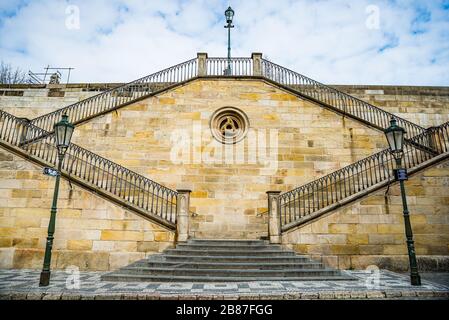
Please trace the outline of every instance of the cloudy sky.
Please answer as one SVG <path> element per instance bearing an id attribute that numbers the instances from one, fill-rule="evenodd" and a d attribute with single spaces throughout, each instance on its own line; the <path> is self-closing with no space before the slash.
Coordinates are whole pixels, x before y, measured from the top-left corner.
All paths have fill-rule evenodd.
<path id="1" fill-rule="evenodd" d="M 74 67 L 72 82 L 122 82 L 129 81 L 195 57 L 197 52 L 208 52 L 210 56 L 226 56 L 227 38 L 223 14 L 229 3 L 235 11 L 232 33 L 232 56 L 250 56 L 252 52 L 261 52 L 270 60 L 325 83 L 346 84 L 449 85 L 449 0 L 231 0 L 69 0 L 0 0 L 0 59 L 24 70 L 42 71 L 44 66 Z"/>

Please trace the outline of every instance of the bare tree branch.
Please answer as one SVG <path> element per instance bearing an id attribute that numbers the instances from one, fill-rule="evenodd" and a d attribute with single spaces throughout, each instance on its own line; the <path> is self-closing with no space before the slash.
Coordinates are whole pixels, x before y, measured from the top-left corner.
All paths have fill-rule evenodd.
<path id="1" fill-rule="evenodd" d="M 14 69 L 11 65 L 12 64 L 7 64 L 2 61 L 0 65 L 0 84 L 12 84 L 29 83 L 29 79 L 27 73 L 23 71 L 19 68 Z"/>

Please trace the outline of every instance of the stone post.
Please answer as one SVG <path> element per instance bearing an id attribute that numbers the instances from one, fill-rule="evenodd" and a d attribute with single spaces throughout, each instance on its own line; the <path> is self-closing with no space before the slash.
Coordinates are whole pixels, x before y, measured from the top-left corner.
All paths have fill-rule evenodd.
<path id="1" fill-rule="evenodd" d="M 268 199 L 268 211 L 269 215 L 268 226 L 268 231 L 270 243 L 275 244 L 281 244 L 281 237 L 279 205 L 279 199 L 280 191 L 267 191 Z"/>
<path id="2" fill-rule="evenodd" d="M 182 189 L 178 189 L 177 204 L 177 226 L 176 233 L 177 237 L 177 242 L 183 242 L 187 241 L 188 237 L 189 227 L 189 214 L 190 194 L 191 190 Z"/>
<path id="3" fill-rule="evenodd" d="M 197 53 L 198 65 L 198 76 L 207 76 L 207 68 L 206 61 L 208 57 L 208 54 L 206 53 Z"/>
<path id="4" fill-rule="evenodd" d="M 253 61 L 253 76 L 262 76 L 262 53 L 252 53 L 252 55 L 251 57 Z"/>

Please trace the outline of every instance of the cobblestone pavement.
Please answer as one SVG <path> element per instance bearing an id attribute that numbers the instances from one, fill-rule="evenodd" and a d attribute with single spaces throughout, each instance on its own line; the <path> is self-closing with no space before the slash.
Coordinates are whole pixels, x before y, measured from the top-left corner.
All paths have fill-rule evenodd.
<path id="1" fill-rule="evenodd" d="M 410 286 L 408 275 L 400 274 L 385 270 L 381 270 L 377 275 L 368 271 L 343 271 L 358 279 L 350 281 L 303 281 L 214 283 L 167 283 L 135 282 L 115 282 L 101 281 L 100 276 L 105 272 L 79 272 L 77 282 L 77 272 L 61 271 L 53 271 L 50 285 L 46 287 L 38 287 L 40 270 L 4 270 L 0 271 L 0 299 L 99 299 L 394 299 L 399 298 L 422 299 L 449 299 L 449 286 L 423 280 L 422 287 Z"/>

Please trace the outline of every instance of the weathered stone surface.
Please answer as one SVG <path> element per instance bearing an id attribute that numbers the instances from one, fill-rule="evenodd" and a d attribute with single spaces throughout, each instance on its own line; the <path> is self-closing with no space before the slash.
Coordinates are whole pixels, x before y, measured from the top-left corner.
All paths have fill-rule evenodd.
<path id="1" fill-rule="evenodd" d="M 345 118 L 261 81 L 223 79 L 219 80 L 199 80 L 135 103 L 77 127 L 74 142 L 172 188 L 192 188 L 191 210 L 199 214 L 189 218 L 191 236 L 225 238 L 257 238 L 267 235 L 267 216 L 261 215 L 267 209 L 265 190 L 287 190 L 313 180 L 386 147 L 383 134 L 346 117 Z M 174 234 L 75 185 L 70 189 L 64 179 L 61 184 L 52 267 L 61 268 L 73 265 L 92 270 L 110 270 L 173 245 Z M 364 268 L 371 265 L 399 270 L 408 269 L 400 195 L 398 185 L 392 185 L 386 199 L 382 190 L 320 218 L 283 236 L 283 242 L 301 253 L 325 256 L 324 262 L 339 268 Z M 54 180 L 42 175 L 41 168 L 1 148 L 0 158 L 0 268 L 41 268 Z M 406 184 L 419 266 L 424 270 L 448 270 L 449 257 L 449 230 L 447 185 L 448 168 L 447 161 L 411 177 Z M 278 142 L 275 168 L 271 170 L 260 163 L 206 163 L 200 152 L 206 150 L 211 142 L 209 119 L 212 112 L 223 106 L 223 100 L 248 114 L 252 129 L 267 133 L 275 129 Z M 346 90 L 387 110 L 427 127 L 440 124 L 448 113 L 447 88 L 379 88 L 341 86 Z M 1 108 L 17 116 L 34 117 L 95 94 L 79 87 L 66 90 L 64 97 L 48 97 L 48 89 L 24 89 L 23 97 L 0 97 Z M 179 163 L 172 158 L 171 134 L 180 128 L 193 139 L 190 163 Z M 246 155 L 257 155 L 257 149 L 247 144 L 244 149 Z M 202 140 L 194 136 L 193 126 L 201 126 Z M 269 155 L 271 149 L 262 149 Z"/>

